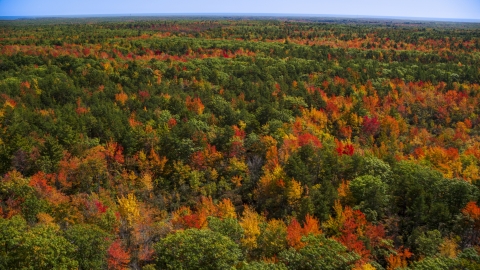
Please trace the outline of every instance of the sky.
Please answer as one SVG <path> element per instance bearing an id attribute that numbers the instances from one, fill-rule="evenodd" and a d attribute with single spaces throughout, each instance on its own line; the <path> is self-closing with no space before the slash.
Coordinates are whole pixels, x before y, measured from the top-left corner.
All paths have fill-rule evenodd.
<path id="1" fill-rule="evenodd" d="M 380 16 L 434 18 L 447 18 L 480 20 L 480 0 L 297 0 L 293 1 L 279 0 L 243 0 L 239 1 L 227 0 L 0 0 L 0 16 L 50 16 L 75 15 L 124 14 L 150 14 L 154 13 L 167 14 L 187 14 L 198 13 L 202 14 L 223 13 L 231 13 L 294 14 L 342 15 L 355 16 Z"/>

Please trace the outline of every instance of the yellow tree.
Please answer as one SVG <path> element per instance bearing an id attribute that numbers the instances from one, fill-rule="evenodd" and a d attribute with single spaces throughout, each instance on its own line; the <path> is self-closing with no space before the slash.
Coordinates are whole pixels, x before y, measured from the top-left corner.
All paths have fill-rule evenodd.
<path id="1" fill-rule="evenodd" d="M 287 187 L 287 198 L 289 205 L 295 208 L 298 206 L 301 198 L 302 192 L 302 188 L 301 184 L 297 181 L 293 179 L 289 182 L 289 183 Z"/>
<path id="2" fill-rule="evenodd" d="M 240 240 L 242 244 L 247 250 L 251 250 L 257 247 L 257 239 L 261 232 L 260 227 L 260 222 L 262 221 L 262 217 L 252 209 L 246 205 L 240 222 L 241 227 L 244 229 L 244 238 Z"/>
<path id="3" fill-rule="evenodd" d="M 235 210 L 235 208 L 232 203 L 230 199 L 226 198 L 219 202 L 218 205 L 218 215 L 222 218 L 231 218 L 236 219 L 237 217 Z"/>
<path id="4" fill-rule="evenodd" d="M 134 194 L 131 193 L 118 199 L 118 209 L 121 219 L 120 236 L 125 240 L 126 248 L 131 255 L 131 264 L 134 265 L 138 264 L 138 247 L 136 244 L 136 240 L 134 236 L 134 232 L 135 226 L 138 222 L 140 217 L 139 203 L 136 198 Z"/>
<path id="5" fill-rule="evenodd" d="M 122 223 L 128 228 L 129 228 L 133 227 L 134 223 L 140 215 L 138 202 L 134 194 L 130 193 L 126 197 L 122 196 L 121 198 L 118 198 L 118 208 L 120 215 L 122 219 Z"/>

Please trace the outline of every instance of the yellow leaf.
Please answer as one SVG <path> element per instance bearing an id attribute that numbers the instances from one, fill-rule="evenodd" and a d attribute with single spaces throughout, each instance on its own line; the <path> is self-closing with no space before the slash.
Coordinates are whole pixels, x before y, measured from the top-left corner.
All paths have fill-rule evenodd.
<path id="1" fill-rule="evenodd" d="M 249 249 L 253 249 L 253 248 L 257 247 L 257 239 L 260 234 L 260 228 L 259 224 L 261 220 L 260 216 L 252 209 L 248 206 L 245 206 L 245 209 L 243 213 L 243 216 L 240 222 L 241 227 L 244 229 L 244 238 L 240 240 L 244 246 Z"/>
<path id="2" fill-rule="evenodd" d="M 126 197 L 118 198 L 119 210 L 120 215 L 123 220 L 127 223 L 128 227 L 132 227 L 134 223 L 136 220 L 140 215 L 138 207 L 138 203 L 134 194 L 130 193 Z"/>
<path id="3" fill-rule="evenodd" d="M 301 199 L 302 191 L 302 187 L 300 183 L 293 179 L 292 179 L 291 183 L 288 189 L 287 194 L 288 203 L 291 205 L 296 205 L 299 201 Z"/>

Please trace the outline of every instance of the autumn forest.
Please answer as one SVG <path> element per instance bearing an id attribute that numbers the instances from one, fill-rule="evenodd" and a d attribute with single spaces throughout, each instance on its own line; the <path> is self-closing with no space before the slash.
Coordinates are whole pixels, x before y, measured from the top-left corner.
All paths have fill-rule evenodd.
<path id="1" fill-rule="evenodd" d="M 115 17 L 0 21 L 0 269 L 358 269 L 480 269 L 480 24 L 369 19 L 267 18 L 205 17 L 192 18 Z"/>

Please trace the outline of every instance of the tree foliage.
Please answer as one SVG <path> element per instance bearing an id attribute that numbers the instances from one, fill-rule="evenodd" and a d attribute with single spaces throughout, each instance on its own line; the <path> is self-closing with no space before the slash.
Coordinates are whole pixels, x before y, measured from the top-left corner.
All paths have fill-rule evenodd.
<path id="1" fill-rule="evenodd" d="M 157 253 L 157 266 L 162 269 L 226 269 L 235 265 L 239 260 L 241 256 L 240 248 L 231 239 L 216 232 L 208 230 L 189 229 L 168 236 L 155 245 Z"/>
<path id="2" fill-rule="evenodd" d="M 0 247 L 1 268 L 70 269 L 234 268 L 285 269 L 351 269 L 440 268 L 477 269 L 480 232 L 479 188 L 480 172 L 480 75 L 479 70 L 480 31 L 479 24 L 373 19 L 211 17 L 199 17 L 49 18 L 0 22 Z"/>

